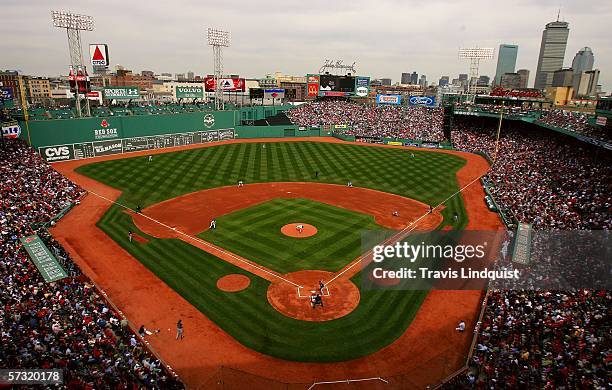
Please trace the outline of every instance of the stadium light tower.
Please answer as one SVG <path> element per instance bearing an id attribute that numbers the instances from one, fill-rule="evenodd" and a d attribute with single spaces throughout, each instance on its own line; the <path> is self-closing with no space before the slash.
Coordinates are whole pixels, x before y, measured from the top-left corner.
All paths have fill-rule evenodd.
<path id="1" fill-rule="evenodd" d="M 475 91 L 477 80 L 479 76 L 479 66 L 480 60 L 490 59 L 494 59 L 494 48 L 459 48 L 459 59 L 470 59 L 470 77 L 468 81 L 468 93 L 473 96 L 475 96 Z"/>
<path id="2" fill-rule="evenodd" d="M 51 11 L 51 14 L 54 27 L 66 29 L 67 33 L 70 58 L 70 64 L 75 71 L 80 68 L 84 70 L 85 68 L 82 52 L 82 47 L 81 42 L 80 31 L 94 31 L 94 20 L 91 16 L 76 14 L 71 12 L 61 11 Z M 75 93 L 77 116 L 82 116 L 80 100 L 79 97 L 78 85 Z M 86 115 L 91 116 L 90 110 L 89 101 L 86 97 Z"/>
<path id="3" fill-rule="evenodd" d="M 214 69 L 215 93 L 215 108 L 219 110 L 224 108 L 223 99 L 223 90 L 219 80 L 222 78 L 223 67 L 222 48 L 230 46 L 230 32 L 208 27 L 207 32 L 208 45 L 212 47 L 213 51 Z"/>

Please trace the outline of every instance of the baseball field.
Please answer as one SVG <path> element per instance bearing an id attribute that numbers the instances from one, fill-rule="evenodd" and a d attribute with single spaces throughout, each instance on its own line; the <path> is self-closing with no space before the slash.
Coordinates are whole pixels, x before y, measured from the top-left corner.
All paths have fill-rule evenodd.
<path id="1" fill-rule="evenodd" d="M 399 232 L 409 229 L 464 229 L 470 224 L 469 207 L 465 207 L 462 195 L 452 196 L 461 189 L 457 174 L 468 162 L 459 154 L 370 146 L 339 142 L 276 142 L 234 142 L 153 155 L 152 159 L 143 154 L 100 161 L 58 164 L 60 170 L 90 190 L 90 195 L 102 201 L 92 214 L 101 215 L 96 224 L 101 234 L 111 239 L 130 257 L 138 261 L 167 286 L 218 327 L 248 349 L 285 361 L 324 363 L 343 362 L 367 357 L 391 345 L 406 334 L 429 293 L 425 291 L 360 291 L 359 257 L 362 252 L 361 241 L 363 231 Z M 81 260 L 90 268 L 95 280 L 103 265 L 84 259 L 86 250 L 80 243 L 61 236 L 68 223 L 61 221 L 57 236 L 82 255 Z M 308 296 L 320 279 L 326 282 L 325 308 L 311 309 Z M 282 232 L 285 225 L 298 223 L 316 227 L 316 232 L 303 237 Z M 118 289 L 115 301 L 129 300 Z M 149 320 L 153 323 L 168 323 L 158 316 Z M 216 229 L 209 229 L 212 218 L 216 220 Z M 186 333 L 189 337 L 189 320 L 185 318 Z M 169 315 L 184 316 L 169 308 Z M 131 241 L 127 232 L 135 233 Z"/>

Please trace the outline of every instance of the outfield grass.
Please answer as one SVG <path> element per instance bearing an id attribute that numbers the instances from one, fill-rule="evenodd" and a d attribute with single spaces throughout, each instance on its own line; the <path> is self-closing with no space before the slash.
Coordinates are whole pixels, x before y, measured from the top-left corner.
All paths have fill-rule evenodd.
<path id="1" fill-rule="evenodd" d="M 326 362 L 348 360 L 372 353 L 391 343 L 405 331 L 426 295 L 427 291 L 363 291 L 359 306 L 347 316 L 332 321 L 315 323 L 295 320 L 281 315 L 267 301 L 265 294 L 270 283 L 179 240 L 152 238 L 139 231 L 119 206 L 113 205 L 97 224 L 101 229 L 208 317 L 243 344 L 260 352 L 289 360 Z M 436 205 L 458 190 L 455 173 L 466 162 L 457 156 L 416 150 L 412 159 L 408 150 L 309 142 L 256 144 L 233 144 L 155 155 L 152 163 L 148 163 L 146 157 L 136 157 L 90 164 L 81 167 L 76 171 L 123 191 L 119 201 L 132 207 L 149 205 L 193 191 L 234 184 L 241 178 L 248 183 L 278 181 L 314 181 L 339 184 L 351 179 L 354 185 L 397 194 Z M 252 282 L 248 289 L 237 293 L 222 292 L 216 288 L 217 278 L 232 273 L 248 274 Z M 454 228 L 461 228 L 468 222 L 461 198 L 456 197 L 446 203 L 444 224 L 454 224 Z M 128 242 L 126 233 L 130 229 L 149 239 L 148 243 Z M 307 259 L 322 247 L 314 246 L 303 252 Z M 456 211 L 460 217 L 456 225 L 450 217 Z M 357 285 L 360 281 L 360 274 L 352 278 Z M 319 171 L 319 179 L 314 178 L 314 171 Z M 355 256 L 349 255 L 345 264 Z"/>
<path id="2" fill-rule="evenodd" d="M 235 184 L 242 178 L 246 183 L 287 181 L 291 182 L 314 181 L 345 185 L 350 179 L 355 187 L 365 187 L 413 198 L 428 204 L 436 204 L 443 201 L 450 194 L 457 190 L 455 172 L 465 164 L 465 160 L 454 155 L 421 151 L 413 151 L 415 157 L 411 159 L 409 150 L 371 147 L 357 145 L 313 142 L 288 142 L 284 143 L 241 143 L 216 146 L 157 155 L 148 164 L 146 156 L 114 160 L 82 166 L 76 171 L 123 191 L 122 200 L 133 206 L 139 204 L 146 206 L 193 191 Z M 315 171 L 319 172 L 318 180 L 314 178 Z"/>
<path id="3" fill-rule="evenodd" d="M 361 254 L 361 232 L 368 230 L 386 230 L 376 223 L 374 217 L 353 211 L 306 199 L 276 199 L 249 208 L 240 210 L 217 218 L 218 229 L 206 231 L 198 235 L 205 240 L 220 246 L 282 274 L 308 269 L 336 272 Z M 286 236 L 280 232 L 281 227 L 290 222 L 300 222 L 314 225 L 318 230 L 316 235 L 306 238 L 295 238 Z"/>

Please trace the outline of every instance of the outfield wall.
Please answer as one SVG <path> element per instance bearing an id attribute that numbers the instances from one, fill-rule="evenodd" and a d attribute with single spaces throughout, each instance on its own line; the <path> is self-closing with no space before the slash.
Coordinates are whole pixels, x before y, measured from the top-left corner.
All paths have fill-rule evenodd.
<path id="1" fill-rule="evenodd" d="M 328 131 L 321 131 L 318 127 L 306 128 L 290 125 L 268 126 L 244 126 L 239 124 L 243 121 L 259 120 L 276 114 L 289 108 L 289 106 L 258 106 L 226 111 L 208 111 L 167 114 L 157 114 L 47 120 L 20 122 L 21 132 L 20 137 L 27 140 L 49 162 L 62 161 L 138 151 L 212 142 L 238 138 L 318 137 L 322 135 L 330 135 Z"/>
<path id="2" fill-rule="evenodd" d="M 27 124 L 20 122 L 22 132 L 21 137 L 30 141 L 31 145 L 37 149 L 43 146 L 58 145 L 149 136 L 165 134 L 234 128 L 237 122 L 236 111 L 211 111 L 174 114 L 119 116 L 71 119 L 62 119 L 35 121 L 29 121 Z"/>
<path id="3" fill-rule="evenodd" d="M 282 126 L 236 126 L 236 138 L 272 138 L 295 137 L 318 137 L 325 134 L 318 128 L 303 128 L 293 125 L 286 125 Z"/>

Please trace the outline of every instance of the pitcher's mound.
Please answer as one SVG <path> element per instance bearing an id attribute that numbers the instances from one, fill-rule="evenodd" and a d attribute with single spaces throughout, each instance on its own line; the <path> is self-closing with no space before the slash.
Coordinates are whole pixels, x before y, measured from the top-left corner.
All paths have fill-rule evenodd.
<path id="1" fill-rule="evenodd" d="M 292 223 L 284 225 L 281 229 L 282 233 L 287 236 L 297 238 L 304 238 L 312 236 L 317 233 L 317 228 L 312 225 L 298 222 L 299 223 Z M 298 230 L 298 226 L 302 226 L 302 229 Z"/>
<path id="2" fill-rule="evenodd" d="M 247 288 L 250 284 L 250 279 L 246 275 L 238 274 L 229 274 L 218 279 L 217 284 L 217 288 L 223 291 L 228 292 L 236 292 L 241 291 Z"/>

